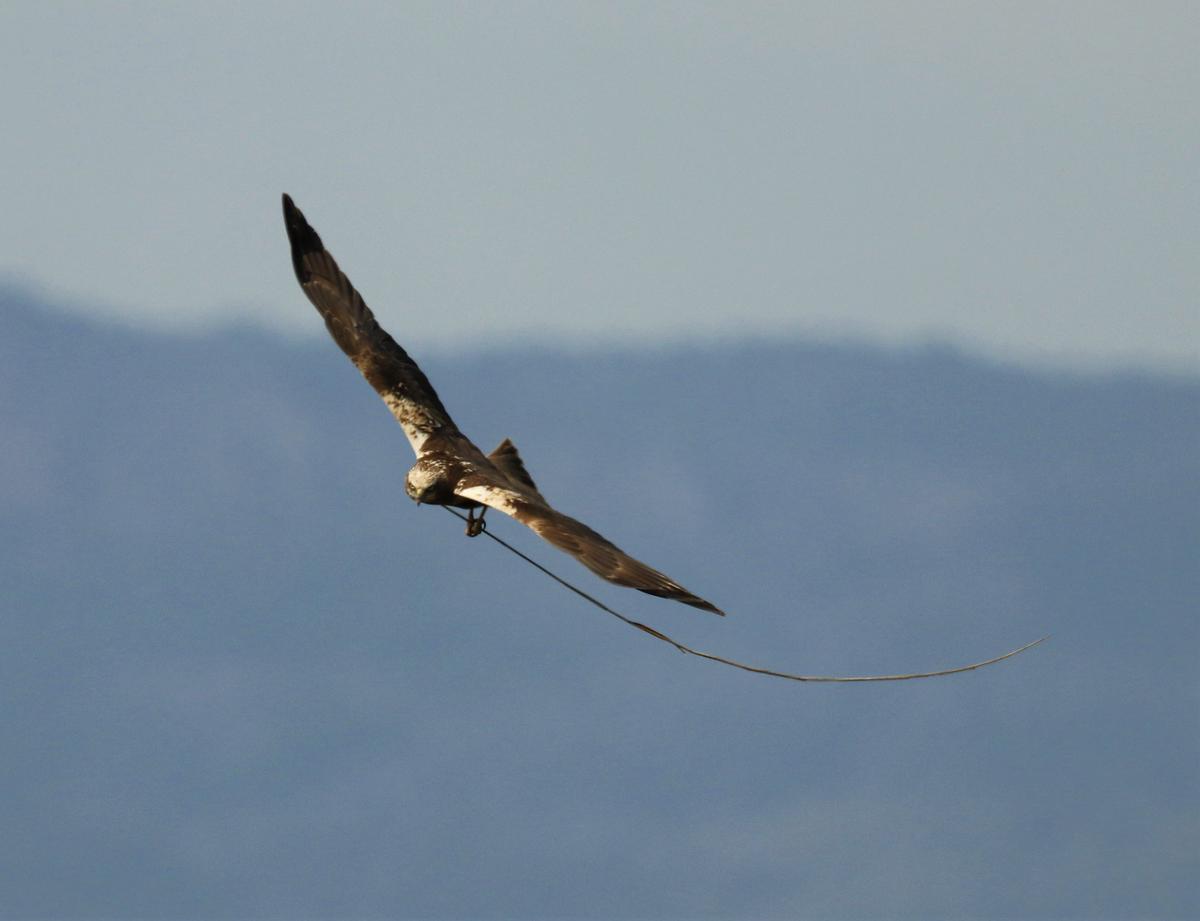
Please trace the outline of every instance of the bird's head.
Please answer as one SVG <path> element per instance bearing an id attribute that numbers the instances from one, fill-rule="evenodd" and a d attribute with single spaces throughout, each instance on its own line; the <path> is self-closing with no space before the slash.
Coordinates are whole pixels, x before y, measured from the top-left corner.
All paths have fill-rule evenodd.
<path id="1" fill-rule="evenodd" d="M 422 459 L 418 461 L 407 473 L 405 481 L 405 490 L 408 496 L 419 504 L 432 501 L 440 479 L 439 471 Z"/>

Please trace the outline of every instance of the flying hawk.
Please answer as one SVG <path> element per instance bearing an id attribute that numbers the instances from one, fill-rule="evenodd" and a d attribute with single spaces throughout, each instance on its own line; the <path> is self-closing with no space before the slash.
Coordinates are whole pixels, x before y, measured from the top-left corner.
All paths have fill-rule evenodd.
<path id="1" fill-rule="evenodd" d="M 722 615 L 722 611 L 658 571 L 633 558 L 586 525 L 555 510 L 538 491 L 512 442 L 506 439 L 487 456 L 457 428 L 422 370 L 377 322 L 373 314 L 289 196 L 283 194 L 283 210 L 295 273 L 303 291 L 324 318 L 330 334 L 384 401 L 404 431 L 418 459 L 404 479 L 406 492 L 416 502 L 468 509 L 468 535 L 475 536 L 483 530 L 483 513 L 490 507 L 512 517 L 608 581 Z"/>

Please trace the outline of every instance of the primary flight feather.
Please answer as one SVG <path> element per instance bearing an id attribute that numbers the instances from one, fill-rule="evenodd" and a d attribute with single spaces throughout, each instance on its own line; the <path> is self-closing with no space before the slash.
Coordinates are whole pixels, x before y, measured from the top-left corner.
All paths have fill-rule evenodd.
<path id="1" fill-rule="evenodd" d="M 422 370 L 382 327 L 290 197 L 283 194 L 283 210 L 295 274 L 305 294 L 322 315 L 332 337 L 379 394 L 403 429 L 418 459 L 404 479 L 406 492 L 416 502 L 468 509 L 468 535 L 480 532 L 483 511 L 491 507 L 523 523 L 552 545 L 572 555 L 599 576 L 611 582 L 723 615 L 721 610 L 662 573 L 633 558 L 586 525 L 555 510 L 538 491 L 513 444 L 507 439 L 487 456 L 457 428 Z"/>

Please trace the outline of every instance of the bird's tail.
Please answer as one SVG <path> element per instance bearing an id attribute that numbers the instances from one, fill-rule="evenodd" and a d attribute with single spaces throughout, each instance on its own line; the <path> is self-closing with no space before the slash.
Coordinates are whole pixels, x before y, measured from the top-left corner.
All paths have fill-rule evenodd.
<path id="1" fill-rule="evenodd" d="M 510 439 L 506 438 L 488 455 L 489 460 L 511 481 L 516 485 L 532 492 L 540 502 L 545 503 L 545 499 L 538 490 L 532 478 L 526 469 L 517 449 Z"/>

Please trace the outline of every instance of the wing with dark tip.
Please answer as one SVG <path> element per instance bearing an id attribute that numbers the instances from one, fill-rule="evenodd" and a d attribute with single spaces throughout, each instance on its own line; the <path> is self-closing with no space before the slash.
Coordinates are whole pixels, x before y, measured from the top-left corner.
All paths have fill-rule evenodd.
<path id="1" fill-rule="evenodd" d="M 377 322 L 371 311 L 288 195 L 283 194 L 283 210 L 295 274 L 304 292 L 323 317 L 330 334 L 380 396 L 401 425 L 415 452 L 419 455 L 426 440 L 435 433 L 454 434 L 458 431 L 427 378 L 410 357 Z"/>
<path id="2" fill-rule="evenodd" d="M 456 494 L 507 514 L 527 526 L 549 543 L 570 554 L 603 579 L 657 596 L 673 600 L 723 616 L 724 612 L 704 599 L 692 593 L 662 573 L 633 558 L 586 525 L 557 511 L 538 499 L 528 490 L 503 483 L 492 473 L 481 471 L 462 478 L 455 490 Z"/>

